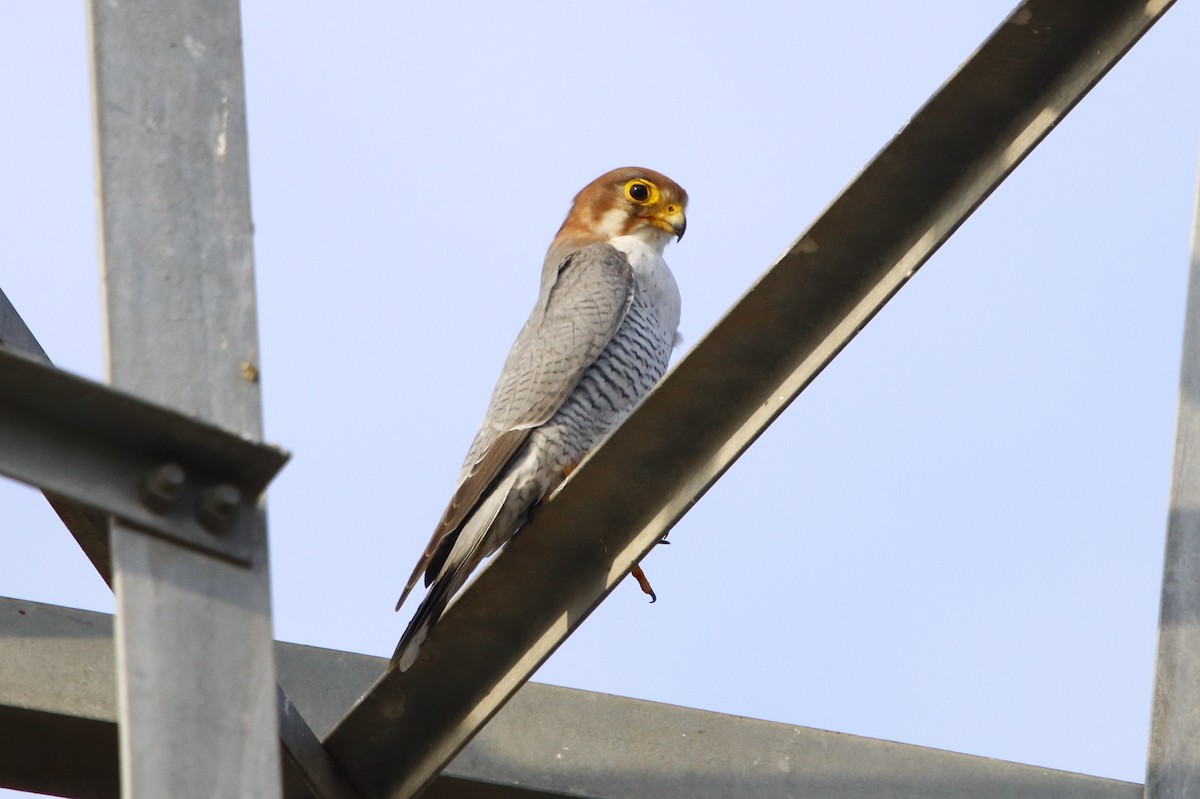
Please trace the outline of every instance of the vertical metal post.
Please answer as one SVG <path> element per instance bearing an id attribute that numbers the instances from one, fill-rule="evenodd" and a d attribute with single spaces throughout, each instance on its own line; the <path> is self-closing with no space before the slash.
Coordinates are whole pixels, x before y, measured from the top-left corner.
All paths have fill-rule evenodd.
<path id="1" fill-rule="evenodd" d="M 1152 723 L 1145 796 L 1149 799 L 1189 799 L 1200 794 L 1200 181 L 1198 177 L 1197 202 L 1194 219 L 1177 418 L 1177 427 L 1160 614 L 1158 649 Z"/>
<path id="2" fill-rule="evenodd" d="M 239 8 L 236 0 L 89 0 L 102 238 L 102 269 L 109 377 L 114 385 L 257 439 L 262 437 Z M 260 511 L 251 569 L 242 568 L 112 523 L 111 544 L 117 608 L 116 643 L 122 794 L 126 797 L 280 797 L 280 766 L 264 516 Z"/>

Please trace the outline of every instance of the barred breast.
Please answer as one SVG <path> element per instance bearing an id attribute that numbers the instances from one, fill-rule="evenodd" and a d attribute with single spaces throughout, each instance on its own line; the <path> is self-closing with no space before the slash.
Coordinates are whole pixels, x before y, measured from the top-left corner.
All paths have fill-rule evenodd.
<path id="1" fill-rule="evenodd" d="M 584 373 L 575 389 L 551 419 L 532 434 L 531 446 L 560 468 L 570 469 L 617 427 L 665 373 L 678 327 L 680 300 L 674 278 L 656 250 L 635 239 L 627 243 L 618 239 L 613 242 L 628 257 L 635 274 L 635 292 L 628 313 L 611 340 L 595 361 Z"/>
<path id="2" fill-rule="evenodd" d="M 634 274 L 633 294 L 628 311 L 613 335 L 561 405 L 546 422 L 530 430 L 529 437 L 491 488 L 485 511 L 476 511 L 486 528 L 478 548 L 487 557 L 505 543 L 524 524 L 533 505 L 549 496 L 582 459 L 621 423 L 665 373 L 673 347 L 680 316 L 680 299 L 677 285 L 658 249 L 631 235 L 609 242 L 625 255 Z"/>

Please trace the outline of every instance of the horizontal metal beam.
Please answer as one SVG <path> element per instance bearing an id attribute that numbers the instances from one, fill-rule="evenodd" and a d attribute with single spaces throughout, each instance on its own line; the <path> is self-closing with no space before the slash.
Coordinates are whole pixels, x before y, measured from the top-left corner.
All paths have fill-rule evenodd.
<path id="1" fill-rule="evenodd" d="M 15 353 L 0 348 L 0 473 L 37 487 L 48 493 L 117 517 L 132 525 L 236 562 L 248 563 L 259 495 L 287 460 L 287 453 Z"/>
<path id="2" fill-rule="evenodd" d="M 639 797 L 662 799 L 774 799 L 785 796 L 819 796 L 831 799 L 1009 799 L 1039 795 L 1059 799 L 1136 799 L 1142 790 L 1138 785 L 960 754 L 581 691 L 528 683 L 430 787 L 427 799 L 555 799 L 611 799 Z M 0 786 L 92 797 L 116 797 L 116 737 L 110 616 L 0 597 Z M 385 668 L 385 659 L 283 643 L 275 648 L 282 684 L 318 733 L 328 730 Z M 301 780 L 284 778 L 289 799 L 311 797 Z"/>
<path id="3" fill-rule="evenodd" d="M 1028 0 L 1017 8 L 777 262 L 694 348 L 619 430 L 583 464 L 537 516 L 442 617 L 409 671 L 389 673 L 326 740 L 331 753 L 368 796 L 402 798 L 416 795 L 735 460 L 1172 3 L 1141 0 Z"/>
<path id="4" fill-rule="evenodd" d="M 111 585 L 111 565 L 107 516 L 63 497 L 46 494 L 46 498 L 104 580 Z M 50 359 L 4 292 L 0 288 L 0 348 L 24 355 L 47 365 L 51 364 Z"/>
<path id="5" fill-rule="evenodd" d="M 9 599 L 0 599 L 0 786 L 70 797 L 117 797 L 119 777 L 111 616 Z"/>

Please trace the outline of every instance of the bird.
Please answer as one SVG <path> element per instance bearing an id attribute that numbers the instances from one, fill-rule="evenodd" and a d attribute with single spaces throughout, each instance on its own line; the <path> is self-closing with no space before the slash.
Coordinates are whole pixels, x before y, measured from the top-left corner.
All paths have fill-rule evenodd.
<path id="1" fill-rule="evenodd" d="M 629 166 L 605 173 L 580 190 L 545 255 L 536 303 L 507 356 L 482 423 L 468 451 L 450 501 L 395 607 L 398 612 L 423 573 L 427 591 L 396 647 L 390 666 L 405 671 L 414 663 L 431 628 L 477 567 L 510 540 L 528 519 L 533 508 L 548 497 L 595 446 L 614 430 L 662 377 L 677 339 L 682 304 L 677 283 L 662 255 L 668 241 L 683 239 L 688 195 L 676 182 L 654 170 Z M 644 591 L 656 598 L 639 567 L 633 573 Z"/>

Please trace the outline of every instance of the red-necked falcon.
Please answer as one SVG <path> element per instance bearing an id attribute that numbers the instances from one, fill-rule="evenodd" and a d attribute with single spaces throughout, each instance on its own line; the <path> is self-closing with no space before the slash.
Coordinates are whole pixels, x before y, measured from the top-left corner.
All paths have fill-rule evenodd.
<path id="1" fill-rule="evenodd" d="M 681 305 L 677 284 L 662 255 L 666 243 L 685 234 L 687 194 L 678 184 L 655 170 L 624 167 L 605 174 L 580 191 L 545 257 L 537 303 L 509 352 L 481 426 L 463 464 L 452 499 L 396 605 L 398 611 L 422 573 L 429 589 L 397 646 L 391 665 L 408 669 L 430 629 L 479 564 L 508 541 L 528 518 L 531 508 L 551 494 L 577 464 L 621 422 L 664 374 L 677 334 Z M 642 573 L 634 571 L 643 589 L 654 597 Z"/>

